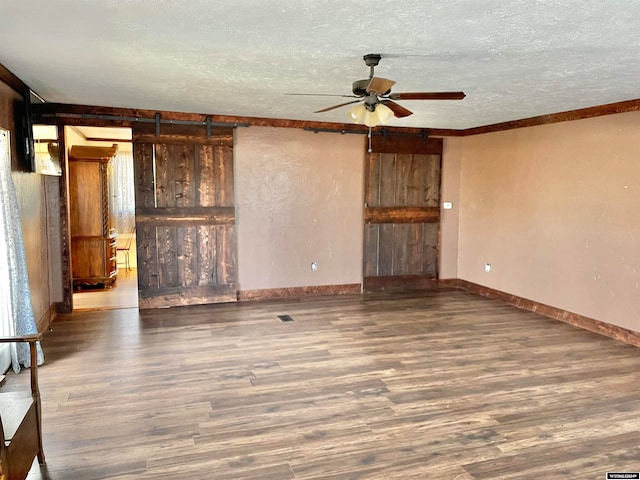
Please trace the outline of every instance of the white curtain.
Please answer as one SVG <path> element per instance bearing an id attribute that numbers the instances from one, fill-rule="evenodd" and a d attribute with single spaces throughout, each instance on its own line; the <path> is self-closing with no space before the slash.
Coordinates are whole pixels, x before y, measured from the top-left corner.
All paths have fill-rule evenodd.
<path id="1" fill-rule="evenodd" d="M 0 259 L 6 259 L 6 263 L 0 260 L 0 327 L 2 335 L 21 335 L 37 333 L 37 329 L 30 294 L 21 224 L 15 188 L 13 183 L 11 171 L 11 163 L 9 155 L 9 133 L 5 130 L 0 129 L 0 196 L 2 200 L 0 204 Z M 17 373 L 20 369 L 20 365 L 30 366 L 29 344 L 23 343 L 10 344 L 12 369 Z M 38 363 L 43 363 L 43 354 L 38 344 Z"/>
<path id="2" fill-rule="evenodd" d="M 134 186 L 133 157 L 132 153 L 126 152 L 116 154 L 113 167 L 113 178 L 116 190 L 115 206 L 116 214 L 116 227 L 119 234 L 128 234 L 132 233 L 135 223 L 135 205 Z"/>

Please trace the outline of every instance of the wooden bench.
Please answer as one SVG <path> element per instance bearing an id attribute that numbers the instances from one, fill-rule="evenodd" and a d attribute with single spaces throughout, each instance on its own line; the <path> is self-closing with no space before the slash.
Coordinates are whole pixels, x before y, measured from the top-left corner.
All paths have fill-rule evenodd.
<path id="1" fill-rule="evenodd" d="M 36 456 L 41 466 L 45 464 L 45 458 L 42 446 L 41 413 L 41 404 L 38 384 L 37 343 L 41 338 L 42 334 L 20 336 L 0 337 L 0 343 L 29 342 L 31 364 L 30 373 L 30 382 L 31 390 L 30 394 L 18 391 L 6 392 L 0 391 L 0 480 L 24 480 L 27 476 Z"/>

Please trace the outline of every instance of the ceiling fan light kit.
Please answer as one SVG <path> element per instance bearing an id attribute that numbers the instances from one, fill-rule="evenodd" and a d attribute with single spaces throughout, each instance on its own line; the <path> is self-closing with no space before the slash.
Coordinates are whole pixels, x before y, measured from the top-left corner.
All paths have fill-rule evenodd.
<path id="1" fill-rule="evenodd" d="M 423 92 L 401 93 L 391 93 L 391 88 L 396 82 L 392 80 L 374 76 L 374 69 L 382 58 L 381 54 L 368 54 L 363 57 L 365 63 L 370 69 L 369 78 L 352 82 L 352 95 L 334 95 L 341 97 L 351 97 L 357 99 L 319 110 L 313 113 L 322 113 L 355 103 L 359 104 L 347 111 L 348 118 L 355 123 L 363 123 L 370 128 L 387 123 L 394 117 L 401 118 L 414 114 L 410 111 L 393 100 L 462 100 L 466 95 L 462 92 Z M 313 94 L 296 94 L 300 95 L 315 95 Z"/>
<path id="2" fill-rule="evenodd" d="M 365 104 L 359 104 L 349 110 L 347 113 L 348 118 L 355 123 L 363 123 L 369 128 L 388 123 L 393 118 L 394 112 L 384 104 L 380 103 L 372 106 L 365 106 Z"/>
<path id="3" fill-rule="evenodd" d="M 394 113 L 390 108 L 382 103 L 376 105 L 373 113 L 378 121 L 379 124 L 383 124 L 387 123 L 393 119 Z"/>

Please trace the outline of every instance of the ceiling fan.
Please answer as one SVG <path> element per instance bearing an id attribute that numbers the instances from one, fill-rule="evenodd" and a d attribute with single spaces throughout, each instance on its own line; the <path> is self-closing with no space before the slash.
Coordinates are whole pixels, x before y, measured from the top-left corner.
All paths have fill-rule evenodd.
<path id="1" fill-rule="evenodd" d="M 380 54 L 368 54 L 363 57 L 365 63 L 370 69 L 369 78 L 355 81 L 352 86 L 353 95 L 328 95 L 333 96 L 349 97 L 357 99 L 318 110 L 313 113 L 321 113 L 333 110 L 351 104 L 358 103 L 358 105 L 349 110 L 348 115 L 350 119 L 356 123 L 362 122 L 371 127 L 388 122 L 392 117 L 403 118 L 414 113 L 396 102 L 394 100 L 462 100 L 465 96 L 464 92 L 427 92 L 391 93 L 391 87 L 397 82 L 384 78 L 374 76 L 374 69 L 379 63 L 382 57 Z M 315 95 L 313 94 L 298 94 L 302 95 Z"/>

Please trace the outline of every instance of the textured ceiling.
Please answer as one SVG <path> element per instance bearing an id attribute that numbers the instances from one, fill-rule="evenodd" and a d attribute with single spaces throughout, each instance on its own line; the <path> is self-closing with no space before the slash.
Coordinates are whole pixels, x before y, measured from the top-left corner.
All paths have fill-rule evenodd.
<path id="1" fill-rule="evenodd" d="M 313 111 L 348 100 L 337 97 L 288 96 L 284 93 L 312 93 L 351 94 L 351 82 L 369 76 L 361 56 L 369 52 L 384 55 L 375 75 L 395 80 L 394 92 L 463 90 L 468 96 L 462 101 L 400 101 L 415 115 L 391 121 L 391 125 L 442 128 L 466 128 L 632 99 L 640 98 L 640 0 L 441 0 L 232 0 L 1 0 L 0 5 L 0 61 L 47 101 L 56 102 L 217 114 L 345 122 L 347 107 L 316 115 Z"/>

